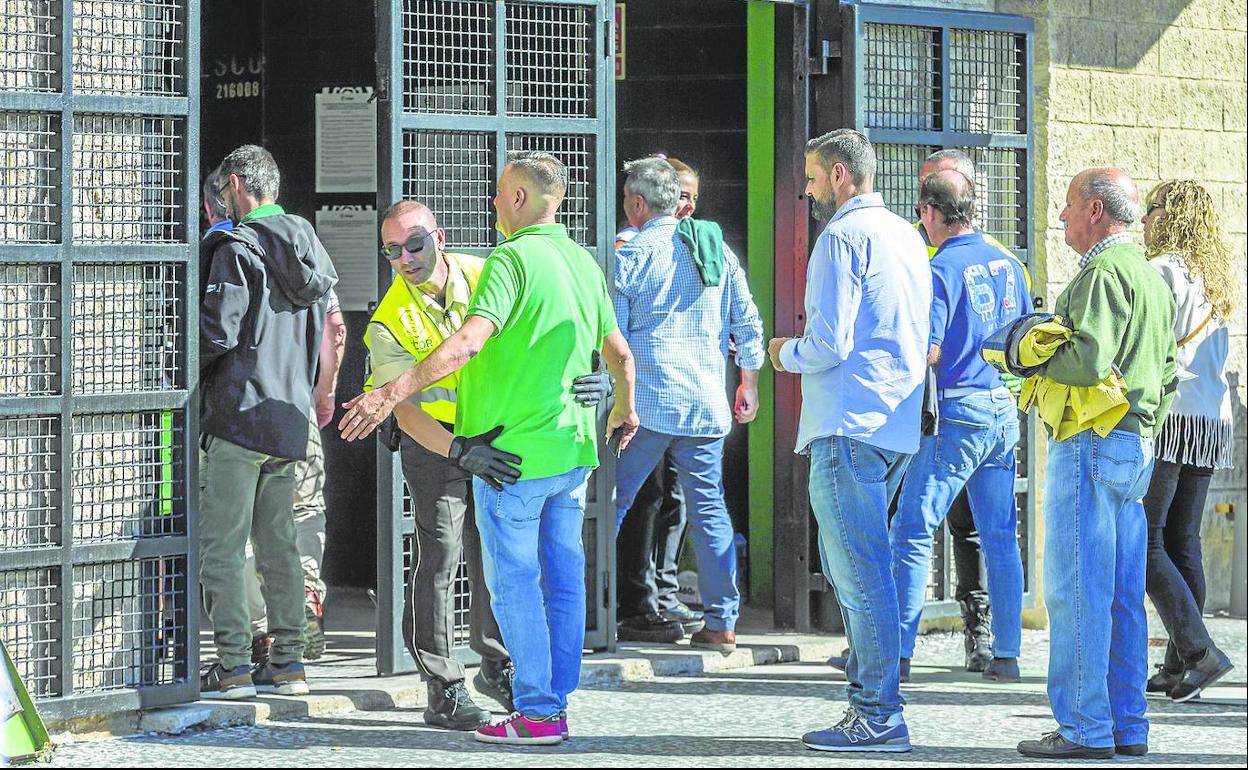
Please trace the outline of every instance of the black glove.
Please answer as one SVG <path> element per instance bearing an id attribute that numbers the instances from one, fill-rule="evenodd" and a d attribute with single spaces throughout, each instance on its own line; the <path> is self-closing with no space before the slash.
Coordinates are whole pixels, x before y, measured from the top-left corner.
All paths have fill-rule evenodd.
<path id="1" fill-rule="evenodd" d="M 457 436 L 453 438 L 447 457 L 465 470 L 480 478 L 495 489 L 501 491 L 504 483 L 515 483 L 520 478 L 520 471 L 514 466 L 523 462 L 520 457 L 495 448 L 490 443 L 501 435 L 504 426 L 498 426 L 489 432 L 472 437 Z"/>
<path id="2" fill-rule="evenodd" d="M 600 361 L 600 354 L 593 350 L 591 358 L 592 373 L 575 378 L 573 382 L 573 390 L 575 401 L 585 407 L 595 407 L 614 393 L 614 380 L 607 371 L 599 371 Z"/>

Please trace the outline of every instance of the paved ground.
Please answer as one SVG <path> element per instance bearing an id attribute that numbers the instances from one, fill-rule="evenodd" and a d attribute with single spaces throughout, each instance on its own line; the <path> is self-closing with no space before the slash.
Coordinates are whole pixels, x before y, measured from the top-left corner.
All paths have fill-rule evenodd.
<path id="1" fill-rule="evenodd" d="M 843 707 L 843 677 L 818 662 L 804 662 L 607 686 L 589 686 L 574 694 L 571 711 L 572 741 L 554 749 L 502 750 L 474 743 L 469 736 L 424 728 L 418 707 L 285 721 L 173 736 L 150 736 L 72 744 L 58 750 L 53 766 L 363 767 L 368 766 L 642 766 L 648 764 L 695 766 L 860 766 L 864 758 L 833 756 L 806 751 L 796 739 L 802 732 L 834 722 Z M 915 683 L 906 687 L 907 718 L 917 750 L 908 755 L 873 755 L 868 764 L 972 765 L 1021 764 L 1013 745 L 1052 728 L 1042 683 L 1047 651 L 1046 631 L 1025 632 L 1024 683 L 1011 686 L 989 685 L 960 670 L 960 636 L 942 633 L 924 636 L 916 656 Z M 1210 630 L 1235 658 L 1238 670 L 1203 702 L 1184 705 L 1152 702 L 1152 754 L 1138 763 L 1243 767 L 1248 753 L 1248 718 L 1245 707 L 1245 621 L 1213 618 Z"/>

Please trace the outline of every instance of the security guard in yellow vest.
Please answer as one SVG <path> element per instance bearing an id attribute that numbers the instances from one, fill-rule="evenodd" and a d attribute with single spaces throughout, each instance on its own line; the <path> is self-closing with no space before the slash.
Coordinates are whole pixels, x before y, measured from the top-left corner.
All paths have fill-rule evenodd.
<path id="1" fill-rule="evenodd" d="M 404 640 L 427 681 L 429 702 L 423 717 L 428 724 L 467 731 L 489 721 L 489 712 L 473 703 L 465 685 L 466 669 L 451 653 L 453 621 L 449 607 L 462 550 L 467 562 L 471 593 L 470 646 L 482 658 L 476 686 L 510 709 L 510 660 L 493 614 L 481 564 L 479 539 L 474 520 L 470 474 L 448 459 L 455 417 L 458 374 L 451 375 L 394 410 L 401 429 L 400 450 L 402 468 L 414 509 L 416 542 L 401 624 Z M 485 260 L 445 251 L 445 234 L 428 208 L 414 201 L 401 201 L 384 213 L 381 229 L 383 254 L 397 275 L 370 320 L 363 339 L 370 352 L 371 371 L 365 390 L 386 384 L 419 362 L 461 326 Z"/>
<path id="2" fill-rule="evenodd" d="M 451 653 L 453 622 L 449 609 L 462 549 L 471 586 L 469 647 L 481 657 L 481 667 L 474 679 L 475 688 L 513 712 L 511 680 L 515 673 L 491 608 L 491 601 L 482 570 L 480 542 L 475 522 L 471 473 L 481 471 L 466 459 L 465 439 L 453 436 L 459 375 L 455 372 L 397 406 L 393 412 L 401 430 L 400 453 L 403 473 L 413 503 L 416 533 L 413 569 L 406 593 L 402 630 L 409 651 L 426 677 L 429 703 L 424 713 L 425 723 L 450 729 L 472 730 L 490 721 L 490 712 L 474 704 L 465 685 L 466 669 Z M 399 201 L 384 213 L 381 226 L 382 254 L 397 275 L 367 325 L 364 341 L 370 352 L 371 372 L 364 389 L 383 386 L 416 365 L 461 327 L 485 261 L 480 258 L 446 251 L 445 233 L 427 207 L 416 201 Z M 607 396 L 612 384 L 606 372 L 576 378 L 577 401 L 591 407 Z M 471 439 L 474 452 L 489 451 L 488 435 Z"/>

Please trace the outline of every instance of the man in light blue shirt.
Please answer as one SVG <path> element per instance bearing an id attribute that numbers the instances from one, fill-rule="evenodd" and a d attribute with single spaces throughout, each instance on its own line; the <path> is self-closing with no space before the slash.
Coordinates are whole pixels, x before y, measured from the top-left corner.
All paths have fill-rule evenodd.
<path id="1" fill-rule="evenodd" d="M 692 646 L 728 652 L 735 649 L 735 625 L 739 612 L 733 527 L 724 502 L 722 475 L 723 442 L 733 423 L 752 422 L 758 411 L 758 371 L 764 362 L 762 324 L 740 264 L 714 223 L 673 217 L 681 192 L 678 174 L 665 159 L 649 158 L 628 164 L 624 203 L 629 222 L 640 232 L 617 251 L 615 308 L 618 324 L 634 355 L 636 371 L 636 407 L 642 425 L 617 464 L 617 530 L 639 489 L 670 448 L 684 494 L 697 558 L 700 591 L 705 611 L 705 627 L 691 636 Z M 730 335 L 735 340 L 742 381 L 731 409 L 723 390 Z"/>
<path id="2" fill-rule="evenodd" d="M 887 509 L 909 459 L 918 450 L 932 298 L 931 270 L 924 243 L 912 225 L 888 210 L 873 185 L 877 158 L 870 142 L 857 131 L 841 129 L 809 141 L 806 150 L 807 193 L 818 217 L 832 216 L 810 256 L 805 297 L 806 327 L 802 338 L 771 340 L 768 351 L 775 370 L 801 374 L 803 403 L 796 450 L 810 455 L 809 498 L 819 529 L 819 548 L 824 574 L 836 589 L 851 650 L 846 672 L 849 681 L 850 709 L 836 726 L 804 735 L 807 748 L 831 751 L 909 751 L 910 745 L 899 689 L 899 607 L 890 561 Z"/>

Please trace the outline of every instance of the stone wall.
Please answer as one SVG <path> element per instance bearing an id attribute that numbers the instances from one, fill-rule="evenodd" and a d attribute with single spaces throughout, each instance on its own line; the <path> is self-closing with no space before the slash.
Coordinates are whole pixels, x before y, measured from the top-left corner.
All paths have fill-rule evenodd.
<path id="1" fill-rule="evenodd" d="M 1248 295 L 1243 284 L 1248 236 L 1245 112 L 1246 82 L 1245 30 L 1248 26 L 1244 4 L 1236 0 L 1148 0 L 1126 4 L 1109 0 L 997 0 L 996 11 L 1029 15 L 1036 19 L 1036 220 L 1040 287 L 1046 287 L 1051 302 L 1077 271 L 1077 256 L 1065 244 L 1059 218 L 1070 176 L 1091 165 L 1121 165 L 1145 191 L 1163 179 L 1193 179 L 1207 186 L 1221 204 L 1236 250 L 1241 299 Z M 1243 301 L 1232 323 L 1230 373 L 1236 407 L 1236 468 L 1217 474 L 1209 499 L 1204 526 L 1209 609 L 1228 607 L 1231 587 L 1233 524 L 1217 507 L 1233 506 L 1235 515 L 1248 516 L 1245 476 L 1245 403 L 1248 399 L 1248 362 Z"/>

